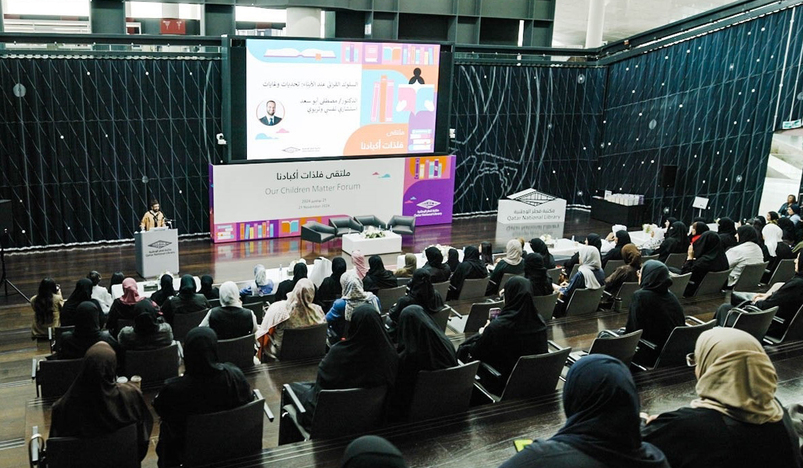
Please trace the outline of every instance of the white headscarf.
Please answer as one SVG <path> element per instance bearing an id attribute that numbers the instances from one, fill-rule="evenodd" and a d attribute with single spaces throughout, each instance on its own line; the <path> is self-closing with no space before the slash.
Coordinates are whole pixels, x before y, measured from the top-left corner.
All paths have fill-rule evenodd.
<path id="1" fill-rule="evenodd" d="M 522 249 L 521 242 L 517 239 L 510 239 L 506 245 L 506 255 L 504 259 L 507 264 L 512 265 L 517 265 L 521 262 L 522 258 Z"/>
<path id="2" fill-rule="evenodd" d="M 594 247 L 583 245 L 579 246 L 579 254 L 580 264 L 578 272 L 584 276 L 585 284 L 585 288 L 590 289 L 599 289 L 601 286 L 594 274 L 594 271 L 602 268 L 601 263 L 601 259 L 599 251 Z"/>
<path id="3" fill-rule="evenodd" d="M 238 287 L 235 283 L 231 281 L 227 281 L 222 284 L 219 289 L 219 295 L 222 306 L 241 306 L 239 291 Z"/>
<path id="4" fill-rule="evenodd" d="M 777 244 L 782 241 L 783 231 L 777 224 L 767 224 L 762 230 L 763 239 L 768 252 L 771 257 L 776 257 Z"/>
<path id="5" fill-rule="evenodd" d="M 309 273 L 308 277 L 313 283 L 315 287 L 319 287 L 325 278 L 332 274 L 332 264 L 331 260 L 323 257 L 319 257 L 314 260 L 314 263 L 310 273 Z"/>
<path id="6" fill-rule="evenodd" d="M 258 265 L 255 268 L 255 284 L 258 288 L 267 285 L 269 281 L 268 277 L 268 273 L 266 269 L 262 265 Z"/>

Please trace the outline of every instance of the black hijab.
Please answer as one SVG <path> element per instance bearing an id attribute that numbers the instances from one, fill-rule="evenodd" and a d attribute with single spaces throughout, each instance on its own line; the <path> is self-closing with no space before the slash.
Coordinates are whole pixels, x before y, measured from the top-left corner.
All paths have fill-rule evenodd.
<path id="1" fill-rule="evenodd" d="M 701 221 L 695 221 L 695 222 L 691 224 L 694 229 L 696 238 L 697 237 L 698 239 L 704 232 L 708 232 L 710 230 L 708 226 L 705 222 Z"/>
<path id="2" fill-rule="evenodd" d="M 678 221 L 676 218 L 672 217 L 667 217 L 665 220 L 664 227 L 665 226 L 670 227 L 671 227 L 671 225 Z M 665 223 L 667 223 L 668 221 L 668 226 Z"/>
<path id="3" fill-rule="evenodd" d="M 347 267 L 346 260 L 339 256 L 332 259 L 332 272 L 330 277 L 334 281 L 339 285 L 341 276 L 347 271 Z"/>
<path id="4" fill-rule="evenodd" d="M 448 252 L 448 258 L 447 262 L 452 272 L 455 272 L 460 263 L 458 250 L 454 249 L 455 248 L 450 248 Z"/>
<path id="5" fill-rule="evenodd" d="M 413 377 L 416 372 L 423 370 L 428 371 L 444 369 L 458 365 L 454 347 L 450 341 L 434 322 L 429 314 L 421 307 L 417 305 L 409 305 L 401 313 L 398 328 L 399 371 L 404 370 Z"/>
<path id="6" fill-rule="evenodd" d="M 689 244 L 688 229 L 685 224 L 679 221 L 675 221 L 670 226 L 666 233 L 664 243 L 668 242 L 667 247 L 668 253 L 683 253 L 687 252 Z"/>
<path id="7" fill-rule="evenodd" d="M 369 269 L 363 280 L 366 290 L 372 291 L 376 291 L 380 289 L 392 288 L 398 286 L 398 281 L 391 271 L 386 269 L 380 256 L 376 255 L 372 255 L 369 259 Z"/>
<path id="8" fill-rule="evenodd" d="M 151 295 L 151 300 L 155 302 L 157 305 L 161 306 L 171 298 L 176 295 L 176 292 L 173 285 L 174 280 L 172 276 L 168 274 L 164 274 L 160 279 L 160 289 L 155 292 Z"/>
<path id="9" fill-rule="evenodd" d="M 542 239 L 538 238 L 534 238 L 530 240 L 530 246 L 534 253 L 541 255 L 544 263 L 544 267 L 547 269 L 555 268 L 554 256 L 550 253 L 546 244 Z"/>
<path id="10" fill-rule="evenodd" d="M 701 269 L 707 271 L 726 271 L 729 267 L 729 263 L 726 256 L 719 236 L 715 233 L 711 231 L 705 231 L 694 245 L 694 265 L 695 269 Z"/>
<path id="11" fill-rule="evenodd" d="M 515 323 L 517 329 L 526 334 L 530 334 L 534 331 L 541 331 L 546 329 L 546 325 L 537 310 L 532 299 L 533 296 L 530 283 L 527 279 L 519 276 L 513 276 L 507 282 L 505 286 L 505 303 L 498 317 Z"/>
<path id="12" fill-rule="evenodd" d="M 371 435 L 366 435 L 356 439 L 347 446 L 343 459 L 341 463 L 341 468 L 406 468 L 408 467 L 400 451 L 392 444 L 388 441 L 380 437 Z"/>
<path id="13" fill-rule="evenodd" d="M 438 298 L 431 281 L 431 274 L 426 270 L 417 268 L 414 272 L 408 288 L 409 288 L 408 294 L 413 300 L 415 304 L 427 309 L 428 313 L 433 314 L 442 308 L 443 298 Z"/>
<path id="14" fill-rule="evenodd" d="M 783 233 L 782 240 L 796 241 L 795 228 L 795 223 L 787 217 L 784 217 L 777 220 L 777 225 L 782 228 Z"/>
<path id="15" fill-rule="evenodd" d="M 308 277 L 308 269 L 307 265 L 303 262 L 299 262 L 294 265 L 293 272 L 293 277 L 292 281 L 293 289 L 298 282 L 300 280 Z"/>
<path id="16" fill-rule="evenodd" d="M 185 375 L 193 376 L 213 374 L 222 368 L 218 361 L 217 344 L 218 342 L 217 335 L 213 329 L 209 327 L 196 327 L 189 331 L 186 337 L 184 347 Z"/>
<path id="17" fill-rule="evenodd" d="M 589 233 L 586 238 L 586 243 L 587 245 L 595 247 L 598 251 L 601 251 L 602 244 L 601 242 L 601 238 L 598 234 L 594 233 Z"/>
<path id="18" fill-rule="evenodd" d="M 668 269 L 664 263 L 654 260 L 649 260 L 642 265 L 641 274 L 640 288 L 644 290 L 649 290 L 661 294 L 666 293 L 673 283 Z"/>
<path id="19" fill-rule="evenodd" d="M 723 249 L 727 250 L 736 245 L 737 245 L 735 224 L 733 220 L 727 217 L 719 218 L 718 225 L 718 234 L 722 242 Z"/>
<path id="20" fill-rule="evenodd" d="M 623 230 L 618 230 L 615 234 L 617 240 L 616 244 L 616 248 L 620 249 L 626 245 L 632 242 L 628 232 Z"/>
<path id="21" fill-rule="evenodd" d="M 204 295 L 208 299 L 219 299 L 219 289 L 212 286 L 214 281 L 212 276 L 207 274 L 202 276 L 200 280 L 200 288 L 199 293 Z"/>
<path id="22" fill-rule="evenodd" d="M 100 308 L 95 301 L 88 300 L 81 303 L 77 308 L 74 321 L 75 327 L 73 335 L 82 340 L 93 339 L 100 336 L 100 327 L 99 320 Z"/>
<path id="23" fill-rule="evenodd" d="M 69 326 L 75 324 L 77 314 L 79 305 L 86 301 L 91 301 L 92 290 L 93 286 L 91 280 L 87 278 L 83 278 L 78 281 L 74 290 L 63 306 L 60 315 L 61 326 Z"/>
<path id="24" fill-rule="evenodd" d="M 753 226 L 747 225 L 743 225 L 738 228 L 737 232 L 738 240 L 738 245 L 743 244 L 746 242 L 752 242 L 758 245 L 759 243 L 759 238 L 758 234 Z"/>
<path id="25" fill-rule="evenodd" d="M 540 253 L 531 253 L 525 256 L 524 263 L 524 276 L 530 281 L 533 295 L 538 296 L 543 296 L 552 294 L 553 290 L 551 278 L 548 276 L 546 268 L 544 264 L 544 259 Z"/>
<path id="26" fill-rule="evenodd" d="M 639 397 L 631 373 L 621 361 L 603 354 L 594 354 L 583 358 L 570 368 L 563 391 L 563 405 L 567 420 L 565 424 L 551 440 L 565 443 L 608 466 L 633 468 L 667 466 L 663 453 L 651 444 L 641 441 L 639 412 L 640 408 Z"/>
<path id="27" fill-rule="evenodd" d="M 432 246 L 425 249 L 425 255 L 427 259 L 427 263 L 434 268 L 442 269 L 443 260 L 443 256 L 441 252 L 437 247 Z"/>
<path id="28" fill-rule="evenodd" d="M 293 270 L 293 278 L 281 282 L 278 286 L 275 293 L 275 301 L 286 300 L 295 287 L 298 281 L 307 277 L 308 271 L 307 265 L 303 262 L 299 262 L 294 265 Z"/>
<path id="29" fill-rule="evenodd" d="M 109 283 L 108 290 L 111 294 L 112 287 L 117 284 L 121 285 L 124 279 L 125 279 L 125 275 L 121 272 L 114 272 L 111 277 Z"/>
<path id="30" fill-rule="evenodd" d="M 482 262 L 487 265 L 493 265 L 493 248 L 491 242 L 482 242 L 480 245 L 481 251 L 479 251 Z"/>
<path id="31" fill-rule="evenodd" d="M 193 297 L 196 293 L 196 284 L 192 275 L 183 275 L 180 280 L 179 294 L 183 296 L 188 296 Z"/>
<path id="32" fill-rule="evenodd" d="M 342 287 L 340 281 L 341 277 L 347 271 L 347 265 L 345 260 L 341 257 L 336 257 L 332 259 L 332 271 L 331 275 L 323 279 L 321 285 L 317 288 L 314 301 L 320 305 L 329 305 L 323 303 L 326 301 L 333 301 L 342 296 Z M 324 312 L 328 312 L 326 309 Z"/>
<path id="33" fill-rule="evenodd" d="M 158 331 L 160 323 L 158 315 L 158 311 L 152 301 L 147 299 L 137 302 L 134 306 L 135 315 L 134 324 L 134 330 L 137 335 L 150 335 Z"/>

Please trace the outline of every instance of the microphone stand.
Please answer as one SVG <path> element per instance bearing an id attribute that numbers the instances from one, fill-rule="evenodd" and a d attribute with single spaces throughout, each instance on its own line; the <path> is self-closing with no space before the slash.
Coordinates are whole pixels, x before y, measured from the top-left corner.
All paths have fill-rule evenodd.
<path id="1" fill-rule="evenodd" d="M 8 278 L 6 267 L 5 258 L 4 251 L 5 253 L 5 244 L 4 240 L 8 238 L 8 231 L 0 234 L 1 239 L 0 240 L 0 263 L 2 266 L 2 276 L 0 276 L 0 283 L 4 288 L 5 293 L 5 297 L 9 297 L 8 288 L 9 285 L 20 295 L 27 301 L 31 300 L 12 282 Z"/>

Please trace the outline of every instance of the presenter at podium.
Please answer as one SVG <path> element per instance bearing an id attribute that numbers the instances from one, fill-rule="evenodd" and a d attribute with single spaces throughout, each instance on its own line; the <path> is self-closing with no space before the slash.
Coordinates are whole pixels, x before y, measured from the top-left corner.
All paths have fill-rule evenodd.
<path id="1" fill-rule="evenodd" d="M 165 216 L 161 211 L 159 201 L 155 199 L 152 199 L 150 205 L 150 210 L 146 212 L 141 221 L 140 226 L 140 230 L 147 231 L 159 227 L 165 227 Z"/>

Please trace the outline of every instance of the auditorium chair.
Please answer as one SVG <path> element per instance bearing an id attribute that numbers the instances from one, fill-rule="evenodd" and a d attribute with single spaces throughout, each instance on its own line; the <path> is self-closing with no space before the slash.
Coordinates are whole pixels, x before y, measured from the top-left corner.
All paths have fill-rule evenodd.
<path id="1" fill-rule="evenodd" d="M 566 316 L 583 315 L 591 314 L 597 311 L 599 307 L 604 289 L 601 287 L 597 289 L 578 289 L 573 292 L 566 307 Z"/>
<path id="2" fill-rule="evenodd" d="M 357 220 L 351 217 L 334 217 L 329 219 L 329 225 L 336 230 L 336 237 L 341 237 L 346 234 L 357 233 L 362 232 L 364 228 Z"/>
<path id="3" fill-rule="evenodd" d="M 370 388 L 357 388 L 320 391 L 311 426 L 309 431 L 305 430 L 298 421 L 301 414 L 307 412 L 289 384 L 284 384 L 282 415 L 280 419 L 280 428 L 279 445 L 296 442 L 291 435 L 294 428 L 303 440 L 318 439 L 328 439 L 367 433 L 379 427 L 382 420 L 387 390 L 386 386 Z M 283 425 L 293 425 L 293 428 L 282 428 Z"/>
<path id="4" fill-rule="evenodd" d="M 221 306 L 221 302 L 220 299 L 209 299 L 210 309 L 213 308 Z"/>
<path id="5" fill-rule="evenodd" d="M 560 267 L 554 267 L 556 268 L 549 269 L 547 270 L 547 274 L 553 283 L 558 284 L 560 283 L 560 275 L 564 268 Z"/>
<path id="6" fill-rule="evenodd" d="M 73 331 L 75 327 L 73 326 L 61 326 L 59 327 L 48 327 L 48 331 L 49 339 L 50 343 L 51 353 L 56 353 L 60 350 L 61 342 L 61 338 L 64 332 L 69 331 Z"/>
<path id="7" fill-rule="evenodd" d="M 715 319 L 708 322 L 699 321 L 697 325 L 675 327 L 670 334 L 663 348 L 659 350 L 656 344 L 644 339 L 640 339 L 638 347 L 631 363 L 633 368 L 643 371 L 660 368 L 686 366 L 686 356 L 694 351 L 697 340 L 702 333 L 713 328 L 716 323 Z"/>
<path id="8" fill-rule="evenodd" d="M 779 282 L 783 283 L 787 281 L 793 277 L 795 273 L 794 259 L 782 259 L 779 263 L 776 268 L 772 274 L 770 279 L 767 284 L 771 286 Z"/>
<path id="9" fill-rule="evenodd" d="M 725 286 L 732 268 L 728 269 L 728 270 L 717 272 L 710 271 L 704 276 L 696 290 L 690 297 L 693 298 L 697 298 L 715 295 L 721 295 L 723 287 Z"/>
<path id="10" fill-rule="evenodd" d="M 301 242 L 306 241 L 321 244 L 337 237 L 337 230 L 334 228 L 315 221 L 309 221 L 301 226 Z"/>
<path id="11" fill-rule="evenodd" d="M 551 320 L 556 306 L 559 294 L 556 291 L 551 294 L 543 296 L 534 296 L 533 301 L 539 314 L 545 322 Z"/>
<path id="12" fill-rule="evenodd" d="M 727 326 L 747 332 L 761 342 L 766 334 L 778 310 L 778 305 L 767 310 L 744 313 L 734 310 L 729 311 L 726 318 L 726 324 L 733 324 Z"/>
<path id="13" fill-rule="evenodd" d="M 572 269 L 568 277 L 569 282 L 575 275 L 579 270 L 579 264 L 575 264 Z"/>
<path id="14" fill-rule="evenodd" d="M 678 299 L 682 299 L 686 288 L 689 282 L 691 277 L 691 273 L 688 273 L 680 275 L 670 275 L 673 284 L 669 287 L 669 291 L 673 293 Z"/>
<path id="15" fill-rule="evenodd" d="M 80 372 L 83 362 L 83 358 L 79 359 L 55 360 L 40 359 L 33 358 L 32 363 L 32 379 L 35 383 L 37 397 L 48 398 L 57 398 L 64 395 Z"/>
<path id="16" fill-rule="evenodd" d="M 629 367 L 635 353 L 641 337 L 643 330 L 637 330 L 630 333 L 617 336 L 595 338 L 588 352 L 580 351 L 570 354 L 568 358 L 569 365 L 573 364 L 586 355 L 595 354 L 604 354 L 618 359 Z M 550 341 L 550 346 L 557 347 L 555 343 Z"/>
<path id="17" fill-rule="evenodd" d="M 248 303 L 243 303 L 242 307 L 251 310 L 254 314 L 257 320 L 258 324 L 262 322 L 263 316 L 264 318 L 266 308 L 268 304 L 264 300 L 260 300 L 260 301 Z"/>
<path id="18" fill-rule="evenodd" d="M 603 271 L 606 278 L 610 276 L 617 269 L 625 264 L 623 260 L 608 260 L 605 265 Z"/>
<path id="19" fill-rule="evenodd" d="M 480 362 L 474 361 L 469 363 L 434 371 L 419 371 L 416 378 L 407 420 L 413 422 L 464 413 L 469 409 L 475 378 Z"/>
<path id="20" fill-rule="evenodd" d="M 504 288 L 506 284 L 512 277 L 517 276 L 523 276 L 523 274 L 518 274 L 504 273 L 503 276 L 500 281 L 498 291 L 500 291 L 501 292 Z"/>
<path id="21" fill-rule="evenodd" d="M 355 219 L 358 223 L 364 227 L 373 226 L 380 230 L 384 230 L 387 228 L 387 224 L 382 221 L 374 215 L 368 215 L 364 216 L 356 216 Z"/>
<path id="22" fill-rule="evenodd" d="M 487 286 L 489 282 L 489 276 L 484 278 L 474 279 L 466 279 L 460 292 L 459 300 L 465 300 L 481 298 L 485 297 L 485 291 L 487 290 Z"/>
<path id="23" fill-rule="evenodd" d="M 379 289 L 376 294 L 376 295 L 380 303 L 382 313 L 388 312 L 393 305 L 402 297 L 406 295 L 407 289 L 407 285 L 396 286 L 398 287 Z"/>
<path id="24" fill-rule="evenodd" d="M 479 393 L 492 402 L 495 403 L 517 399 L 529 399 L 553 393 L 556 389 L 558 380 L 571 352 L 572 348 L 558 348 L 556 351 L 520 357 L 503 387 L 492 381 L 492 385 L 502 388 L 498 395 L 489 390 L 487 379 L 499 379 L 503 376 L 491 366 L 485 363 L 481 364 L 481 374 L 485 377 L 486 383 L 475 382 L 475 387 Z"/>
<path id="25" fill-rule="evenodd" d="M 769 262 L 763 262 L 763 263 L 747 265 L 744 268 L 737 281 L 733 286 L 733 291 L 744 292 L 757 292 L 759 289 L 761 280 L 765 272 Z"/>
<path id="26" fill-rule="evenodd" d="M 29 440 L 28 453 L 30 467 L 45 468 L 73 467 L 90 468 L 140 468 L 140 464 L 137 431 L 137 424 L 131 424 L 115 431 L 95 437 L 51 437 L 45 440 L 43 435 L 39 433 L 38 425 L 32 427 L 32 436 Z"/>
<path id="27" fill-rule="evenodd" d="M 668 256 L 666 261 L 664 262 L 667 267 L 671 268 L 675 268 L 681 270 L 687 258 L 687 253 L 670 253 Z"/>
<path id="28" fill-rule="evenodd" d="M 259 390 L 255 389 L 253 401 L 237 408 L 213 413 L 197 414 L 188 416 L 184 440 L 186 441 L 183 453 L 183 466 L 197 466 L 220 462 L 260 452 L 262 448 L 263 428 L 265 415 L 272 422 L 274 417 Z"/>
<path id="29" fill-rule="evenodd" d="M 445 301 L 447 296 L 450 284 L 449 280 L 439 283 L 433 283 L 433 286 L 436 291 L 440 294 L 442 299 Z"/>
<path id="30" fill-rule="evenodd" d="M 192 329 L 197 327 L 208 313 L 207 308 L 196 312 L 176 314 L 174 314 L 172 328 L 174 341 L 175 340 L 183 343 L 188 332 Z"/>
<path id="31" fill-rule="evenodd" d="M 388 229 L 398 234 L 403 235 L 414 235 L 415 229 L 415 216 L 404 216 L 394 215 L 388 223 Z"/>
<path id="32" fill-rule="evenodd" d="M 458 333 L 477 333 L 481 327 L 484 327 L 489 318 L 490 309 L 496 307 L 500 308 L 504 307 L 504 301 L 490 301 L 492 302 L 476 303 L 472 304 L 468 316 L 465 320 L 465 323 L 461 331 L 454 327 L 450 327 Z M 459 321 L 463 320 L 464 316 L 454 311 L 455 320 L 453 321 L 455 324 Z"/>
<path id="33" fill-rule="evenodd" d="M 321 358 L 326 354 L 327 323 L 323 323 L 306 327 L 296 328 L 288 328 L 284 330 L 281 346 L 278 357 L 279 361 L 288 361 Z"/>
<path id="34" fill-rule="evenodd" d="M 243 370 L 250 368 L 254 366 L 254 357 L 256 353 L 256 342 L 254 334 L 248 334 L 238 338 L 218 340 L 218 358 L 219 362 L 228 362 L 233 364 Z"/>
<path id="35" fill-rule="evenodd" d="M 165 380 L 179 375 L 179 346 L 175 341 L 172 345 L 152 350 L 129 350 L 125 351 L 124 376 L 130 377 L 134 375 L 139 375 L 142 379 L 142 387 L 155 387 L 163 385 Z"/>
<path id="36" fill-rule="evenodd" d="M 640 284 L 637 282 L 624 282 L 618 291 L 613 297 L 613 309 L 617 312 L 625 312 L 629 310 L 631 300 L 635 292 L 640 289 Z"/>
<path id="37" fill-rule="evenodd" d="M 773 317 L 773 321 L 776 327 L 771 327 L 770 332 L 773 332 L 773 335 L 765 335 L 763 342 L 769 345 L 777 345 L 789 342 L 799 341 L 803 341 L 803 306 L 802 306 L 788 322 L 777 316 Z M 781 336 L 776 335 L 782 330 Z"/>
<path id="38" fill-rule="evenodd" d="M 450 306 L 444 305 L 438 312 L 432 315 L 432 318 L 441 331 L 445 332 L 448 324 L 449 318 L 453 310 Z"/>

